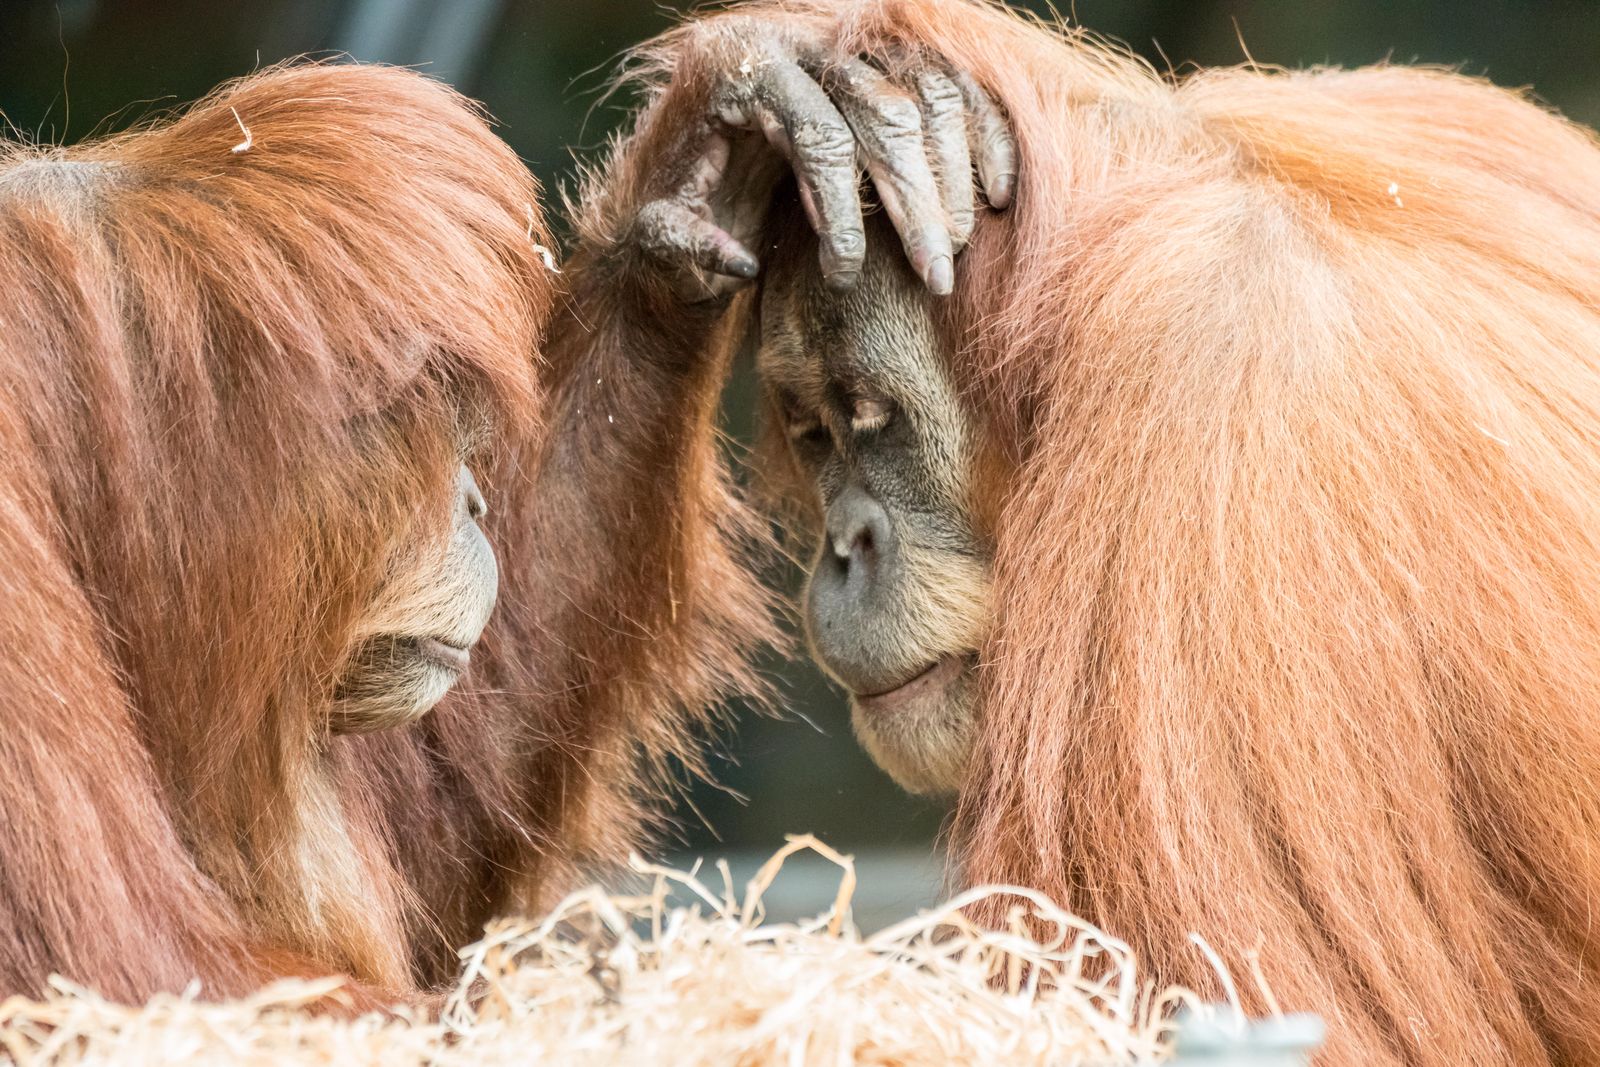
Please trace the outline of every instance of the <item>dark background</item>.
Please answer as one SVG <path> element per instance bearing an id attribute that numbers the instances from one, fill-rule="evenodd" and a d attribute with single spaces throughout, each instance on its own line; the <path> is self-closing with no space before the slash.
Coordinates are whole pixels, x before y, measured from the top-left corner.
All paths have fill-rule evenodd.
<path id="1" fill-rule="evenodd" d="M 300 53 L 348 52 L 357 58 L 418 65 L 486 102 L 506 137 L 552 191 L 572 178 L 575 158 L 591 157 L 619 117 L 615 108 L 594 106 L 620 51 L 673 24 L 687 6 L 632 0 L 277 0 L 231 3 L 196 0 L 0 0 L 0 110 L 10 119 L 11 136 L 51 143 L 69 143 L 197 97 L 222 80 Z M 1124 42 L 1162 68 L 1240 63 L 1248 52 L 1256 62 L 1289 66 L 1419 61 L 1457 65 L 1507 86 L 1533 86 L 1542 98 L 1583 122 L 1600 121 L 1600 2 L 1557 0 L 1077 0 L 1072 21 Z M 717 769 L 724 788 L 700 787 L 679 808 L 679 844 L 695 849 L 770 850 L 789 832 L 811 831 L 848 850 L 928 849 L 940 827 L 942 807 L 904 797 L 856 749 L 841 700 L 808 666 L 781 667 L 792 710 L 780 721 L 743 717 Z M 728 393 L 728 419 L 736 434 L 748 426 L 748 380 L 736 380 Z"/>

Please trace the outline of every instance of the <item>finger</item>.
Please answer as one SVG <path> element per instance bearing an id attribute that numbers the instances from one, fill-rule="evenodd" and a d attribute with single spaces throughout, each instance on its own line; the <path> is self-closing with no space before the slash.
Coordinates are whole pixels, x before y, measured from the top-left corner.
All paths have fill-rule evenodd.
<path id="1" fill-rule="evenodd" d="M 937 71 L 922 71 L 917 78 L 917 89 L 922 111 L 925 145 L 939 185 L 941 199 L 950 227 L 950 238 L 953 251 L 959 253 L 970 237 L 975 223 L 975 191 L 964 100 L 961 90 L 949 76 Z"/>
<path id="2" fill-rule="evenodd" d="M 942 199 L 925 148 L 920 104 L 876 69 L 861 60 L 849 60 L 830 70 L 826 77 L 862 151 L 880 200 L 897 229 L 912 267 L 934 293 L 945 295 L 953 289 L 953 248 Z"/>
<path id="3" fill-rule="evenodd" d="M 668 266 L 679 267 L 689 264 L 718 275 L 742 279 L 753 279 L 760 268 L 756 257 L 738 241 L 720 227 L 704 218 L 683 203 L 669 200 L 659 200 L 647 204 L 639 213 L 636 220 L 638 246 Z"/>
<path id="4" fill-rule="evenodd" d="M 960 89 L 968 111 L 972 153 L 976 159 L 979 176 L 988 202 L 995 209 L 1002 210 L 1011 204 L 1015 192 L 1018 169 L 1018 153 L 1014 136 L 1003 112 L 987 93 L 966 72 L 953 72 L 951 76 Z"/>
<path id="5" fill-rule="evenodd" d="M 790 159 L 806 210 L 819 237 L 821 269 L 829 287 L 847 289 L 860 280 L 865 244 L 859 192 L 859 172 L 856 160 L 856 143 L 850 127 L 818 84 L 796 64 L 786 60 L 770 64 L 763 71 L 756 95 L 761 125 L 770 142 Z"/>

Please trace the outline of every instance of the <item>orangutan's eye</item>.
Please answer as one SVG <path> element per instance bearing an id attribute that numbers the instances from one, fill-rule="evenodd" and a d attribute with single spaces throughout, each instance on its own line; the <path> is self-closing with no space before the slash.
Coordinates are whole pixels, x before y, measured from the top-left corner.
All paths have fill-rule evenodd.
<path id="1" fill-rule="evenodd" d="M 886 426 L 892 417 L 894 409 L 892 402 L 882 398 L 864 397 L 855 400 L 852 407 L 851 422 L 852 431 L 856 433 L 870 433 Z"/>
<path id="2" fill-rule="evenodd" d="M 826 426 L 819 420 L 814 417 L 806 418 L 802 417 L 790 421 L 786 428 L 786 435 L 793 445 L 811 448 L 827 447 L 831 445 L 831 436 Z"/>

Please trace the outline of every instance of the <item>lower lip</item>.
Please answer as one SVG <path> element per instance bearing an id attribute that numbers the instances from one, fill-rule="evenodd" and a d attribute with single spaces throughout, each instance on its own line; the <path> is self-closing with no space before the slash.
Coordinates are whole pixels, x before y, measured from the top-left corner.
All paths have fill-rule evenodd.
<path id="1" fill-rule="evenodd" d="M 459 673 L 466 671 L 470 664 L 470 653 L 468 649 L 453 645 L 434 638 L 423 638 L 418 641 L 418 649 L 423 658 L 440 667 Z"/>
<path id="2" fill-rule="evenodd" d="M 924 695 L 941 692 L 959 677 L 966 668 L 968 656 L 959 654 L 948 654 L 939 658 L 918 674 L 895 688 L 880 693 L 869 695 L 856 694 L 854 699 L 858 705 L 865 709 L 886 711 Z"/>

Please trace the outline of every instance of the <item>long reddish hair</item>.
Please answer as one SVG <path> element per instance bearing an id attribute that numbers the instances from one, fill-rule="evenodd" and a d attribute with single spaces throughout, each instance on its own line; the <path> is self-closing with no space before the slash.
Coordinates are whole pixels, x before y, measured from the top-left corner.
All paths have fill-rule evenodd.
<path id="1" fill-rule="evenodd" d="M 1216 945 L 1257 1012 L 1268 1005 L 1249 979 L 1251 949 L 1279 1003 L 1329 1017 L 1328 1063 L 1600 1062 L 1600 954 L 1590 930 L 1600 878 L 1600 156 L 1593 135 L 1513 93 L 1448 71 L 1383 66 L 1352 71 L 1216 70 L 1170 81 L 1118 49 L 966 0 L 781 4 L 795 18 L 848 19 L 840 50 L 895 57 L 927 49 L 970 73 L 1006 106 L 1021 146 L 1021 187 L 1009 212 L 984 215 L 941 321 L 1004 488 L 978 503 L 994 547 L 995 630 L 983 653 L 980 735 L 955 824 L 966 879 L 1046 889 L 1138 948 L 1153 978 L 1223 993 L 1191 932 Z"/>
<path id="2" fill-rule="evenodd" d="M 667 460 L 659 442 L 613 443 L 605 460 L 663 495 L 597 503 L 544 461 L 578 389 L 627 353 L 600 350 L 553 367 L 539 357 L 554 293 L 535 181 L 472 104 L 409 71 L 350 65 L 297 65 L 234 82 L 176 117 L 71 150 L 0 146 L 0 398 L 0 763 L 0 994 L 37 990 L 52 970 L 128 1000 L 202 979 L 206 995 L 240 994 L 276 974 L 341 972 L 401 995 L 453 977 L 456 951 L 496 912 L 528 907 L 581 865 L 614 857 L 639 834 L 644 771 L 691 749 L 686 727 L 745 673 L 745 646 L 767 632 L 755 585 L 724 586 L 736 546 L 714 524 L 732 508 L 709 427 Z M 488 532 L 502 563 L 502 597 L 464 685 L 415 725 L 362 736 L 329 736 L 326 710 L 354 628 L 398 546 L 445 519 L 464 440 L 491 507 Z M 564 520 L 627 505 L 626 520 L 570 534 Z M 659 641 L 635 625 L 669 614 L 676 627 Z"/>

